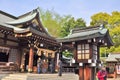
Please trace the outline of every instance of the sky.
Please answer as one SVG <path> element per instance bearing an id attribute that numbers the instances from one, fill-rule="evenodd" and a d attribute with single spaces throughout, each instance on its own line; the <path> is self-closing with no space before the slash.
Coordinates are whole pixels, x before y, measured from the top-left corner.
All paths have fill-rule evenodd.
<path id="1" fill-rule="evenodd" d="M 90 17 L 94 14 L 101 12 L 105 12 L 110 13 L 113 11 L 120 11 L 120 0 L 0 0 L 0 10 L 4 11 L 5 12 L 9 13 L 15 16 L 19 16 L 27 12 L 32 11 L 32 10 L 37 8 L 38 7 L 42 8 L 44 10 L 53 10 L 57 13 L 62 16 L 67 15 L 71 15 L 77 19 L 78 18 L 83 18 L 86 22 L 88 26 L 91 20 Z"/>

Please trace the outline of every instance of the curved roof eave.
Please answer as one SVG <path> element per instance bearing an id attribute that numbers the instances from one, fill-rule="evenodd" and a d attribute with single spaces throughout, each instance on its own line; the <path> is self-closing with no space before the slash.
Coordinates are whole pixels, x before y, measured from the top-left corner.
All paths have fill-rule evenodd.
<path id="1" fill-rule="evenodd" d="M 1 26 L 5 26 L 3 27 L 5 28 L 13 30 L 16 30 L 21 29 L 14 26 L 8 24 L 2 23 L 0 23 Z"/>
<path id="2" fill-rule="evenodd" d="M 88 39 L 99 37 L 104 37 L 106 34 L 108 30 L 106 29 L 97 29 L 99 30 L 90 31 L 77 33 L 72 34 L 62 39 L 58 39 L 58 41 L 68 42 L 73 41 L 83 40 Z"/>
<path id="3" fill-rule="evenodd" d="M 90 39 L 98 37 L 102 37 L 105 36 L 98 33 L 97 34 L 93 34 L 86 36 L 81 36 L 70 38 L 58 39 L 58 42 L 67 42 L 76 41 L 83 40 Z"/>
<path id="4" fill-rule="evenodd" d="M 37 13 L 35 12 L 36 13 L 32 13 L 27 16 L 20 18 L 16 20 L 10 22 L 6 22 L 6 24 L 15 25 L 24 23 L 30 21 L 36 17 Z"/>
<path id="5" fill-rule="evenodd" d="M 109 43 L 108 47 L 109 46 L 113 46 L 114 44 L 109 34 L 109 32 L 107 32 L 107 36 Z"/>

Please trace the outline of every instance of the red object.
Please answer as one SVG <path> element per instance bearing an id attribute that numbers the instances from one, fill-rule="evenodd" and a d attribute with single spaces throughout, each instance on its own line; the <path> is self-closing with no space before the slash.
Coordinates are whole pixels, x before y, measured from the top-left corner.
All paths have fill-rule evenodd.
<path id="1" fill-rule="evenodd" d="M 106 71 L 100 70 L 100 72 L 99 70 L 97 74 L 98 80 L 106 80 L 107 76 L 107 72 Z"/>

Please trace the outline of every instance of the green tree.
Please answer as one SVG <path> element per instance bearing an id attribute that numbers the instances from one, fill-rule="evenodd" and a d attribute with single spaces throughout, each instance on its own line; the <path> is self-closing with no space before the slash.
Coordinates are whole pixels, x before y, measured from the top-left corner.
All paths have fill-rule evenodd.
<path id="1" fill-rule="evenodd" d="M 94 26 L 98 25 L 96 26 L 103 24 L 105 25 L 108 24 L 108 21 L 110 17 L 111 16 L 107 13 L 99 12 L 101 13 L 93 14 L 95 15 L 91 16 L 92 22 L 91 20 L 90 25 Z"/>
<path id="2" fill-rule="evenodd" d="M 73 28 L 81 28 L 86 27 L 86 22 L 81 18 L 79 18 L 75 20 L 74 17 L 73 17 L 69 15 L 70 16 L 65 16 L 62 20 L 62 27 L 61 31 L 60 36 L 63 37 L 67 36 Z"/>
<path id="3" fill-rule="evenodd" d="M 41 15 L 41 19 L 42 23 L 44 26 L 45 27 L 49 30 L 48 31 L 52 36 L 57 37 L 59 36 L 61 28 L 61 21 L 62 17 L 53 10 L 42 11 L 44 10 L 40 9 L 40 10 L 41 14 L 39 15 Z"/>
<path id="4" fill-rule="evenodd" d="M 80 27 L 85 27 L 86 25 L 85 21 L 81 18 L 79 18 L 75 20 L 74 17 L 73 17 L 69 15 L 65 16 L 61 16 L 53 10 L 48 10 L 46 11 L 42 9 L 40 9 L 41 14 L 40 12 L 41 17 L 40 15 L 42 23 L 44 26 L 45 27 L 49 30 L 48 31 L 52 36 L 57 37 L 64 37 L 68 35 L 70 33 L 71 29 L 79 27 L 82 28 Z"/>
<path id="5" fill-rule="evenodd" d="M 113 11 L 111 16 L 108 21 L 109 24 L 113 26 L 117 26 L 120 25 L 120 12 L 116 11 Z"/>
<path id="6" fill-rule="evenodd" d="M 111 52 L 116 53 L 116 52 L 120 52 L 120 40 L 119 42 L 120 38 L 120 12 L 116 11 L 114 11 L 110 14 L 106 13 L 99 13 L 95 14 L 91 17 L 92 21 L 91 20 L 91 25 L 95 25 L 94 26 L 96 25 L 105 24 L 105 25 L 109 30 L 111 37 L 114 43 L 114 47 L 113 45 L 110 49 L 106 48 L 101 48 L 101 52 L 100 50 L 102 56 L 103 54 L 104 56 L 104 52 L 105 54 L 107 50 L 107 53 Z"/>

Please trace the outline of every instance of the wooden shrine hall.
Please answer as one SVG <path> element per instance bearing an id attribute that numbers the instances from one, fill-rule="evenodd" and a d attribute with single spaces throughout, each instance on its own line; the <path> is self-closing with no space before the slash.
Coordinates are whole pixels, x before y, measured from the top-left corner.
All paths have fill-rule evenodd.
<path id="1" fill-rule="evenodd" d="M 78 68 L 78 70 L 79 80 L 97 80 L 95 79 L 96 75 L 96 67 L 97 69 L 100 65 L 101 66 L 100 56 L 99 52 L 100 54 L 100 47 L 109 47 L 113 45 L 113 43 L 110 37 L 109 32 L 106 28 L 103 27 L 105 26 L 97 26 L 95 27 L 89 27 L 81 29 L 73 29 L 71 33 L 66 37 L 62 39 L 59 39 L 58 41 L 65 45 L 67 45 L 73 47 L 73 51 L 75 62 L 76 68 Z"/>
<path id="2" fill-rule="evenodd" d="M 99 52 L 100 47 L 109 47 L 113 45 L 113 43 L 110 37 L 109 32 L 107 29 L 102 26 L 90 27 L 85 28 L 81 29 L 77 28 L 78 29 L 73 29 L 71 33 L 66 37 L 65 37 L 62 39 L 56 39 L 50 35 L 42 24 L 41 21 L 40 16 L 40 12 L 39 8 L 37 8 L 32 11 L 22 15 L 18 17 L 11 15 L 2 11 L 0 11 L 0 70 L 17 70 L 33 72 L 37 72 L 37 61 L 40 57 L 44 62 L 44 64 L 43 68 L 47 70 L 49 70 L 49 66 L 51 61 L 53 60 L 55 64 L 54 68 L 55 66 L 56 68 L 57 61 L 61 55 L 57 55 L 57 53 L 66 48 L 65 47 L 65 46 L 70 47 L 73 51 L 73 53 L 75 61 L 75 67 L 78 68 L 79 80 L 95 80 L 95 78 L 96 68 L 101 65 Z"/>
<path id="3" fill-rule="evenodd" d="M 38 58 L 42 58 L 43 60 L 45 65 L 42 67 L 46 68 L 46 71 L 48 68 L 51 60 L 52 58 L 55 62 L 56 61 L 55 58 L 56 54 L 55 54 L 58 50 L 60 45 L 59 44 L 55 38 L 50 35 L 42 24 L 40 18 L 40 12 L 38 7 L 37 9 L 36 9 L 32 11 L 22 15 L 18 17 L 16 17 L 7 13 L 0 11 L 0 70 L 4 70 L 8 71 L 10 69 L 16 70 L 22 69 L 20 70 L 24 71 L 28 70 L 30 72 L 36 72 L 37 70 L 37 62 Z M 15 68 L 17 69 L 14 69 Z"/>

